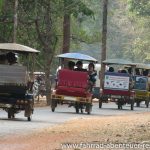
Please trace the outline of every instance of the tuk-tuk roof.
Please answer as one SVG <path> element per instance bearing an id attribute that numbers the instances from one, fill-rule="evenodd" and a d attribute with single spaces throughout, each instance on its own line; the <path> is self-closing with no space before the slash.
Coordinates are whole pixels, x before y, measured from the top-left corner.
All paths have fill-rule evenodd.
<path id="1" fill-rule="evenodd" d="M 0 43 L 0 50 L 4 50 L 11 51 L 19 53 L 38 53 L 41 52 L 37 50 L 27 46 L 15 43 Z"/>
<path id="2" fill-rule="evenodd" d="M 131 61 L 123 59 L 107 59 L 103 61 L 103 63 L 109 65 L 113 64 L 120 65 L 132 65 L 133 63 Z"/>
<path id="3" fill-rule="evenodd" d="M 131 64 L 137 68 L 142 69 L 150 69 L 150 65 L 149 64 L 139 63 L 133 63 Z"/>
<path id="4" fill-rule="evenodd" d="M 96 59 L 88 55 L 83 54 L 79 53 L 66 53 L 62 54 L 55 56 L 59 58 L 69 59 L 80 60 L 87 61 L 98 62 Z"/>

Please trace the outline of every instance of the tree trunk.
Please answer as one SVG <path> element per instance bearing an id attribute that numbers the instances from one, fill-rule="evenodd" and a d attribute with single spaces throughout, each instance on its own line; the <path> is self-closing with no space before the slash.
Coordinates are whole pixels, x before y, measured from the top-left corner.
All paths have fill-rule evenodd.
<path id="1" fill-rule="evenodd" d="M 18 0 L 15 0 L 14 11 L 14 29 L 13 38 L 13 42 L 16 43 L 17 29 L 17 19 L 18 21 L 17 16 L 18 4 Z"/>
<path id="2" fill-rule="evenodd" d="M 102 33 L 102 44 L 101 59 L 101 69 L 100 82 L 101 80 L 100 84 L 100 88 L 102 88 L 103 84 L 104 76 L 105 69 L 105 65 L 102 63 L 106 58 L 106 53 L 107 39 L 107 12 L 108 0 L 103 0 L 103 18 Z"/>
<path id="3" fill-rule="evenodd" d="M 64 0 L 64 14 L 63 29 L 63 40 L 62 53 L 68 53 L 70 49 L 70 13 L 68 13 L 66 8 L 68 7 L 68 1 Z M 63 63 L 64 65 L 65 68 L 67 66 L 67 62 L 65 59 Z"/>
<path id="4" fill-rule="evenodd" d="M 62 53 L 66 53 L 69 52 L 70 46 L 70 14 L 66 14 L 64 15 L 63 30 L 63 46 Z"/>
<path id="5" fill-rule="evenodd" d="M 51 105 L 51 84 L 50 75 L 50 71 L 49 66 L 47 69 L 46 67 L 45 74 L 45 79 L 46 93 L 46 97 L 47 105 Z"/>

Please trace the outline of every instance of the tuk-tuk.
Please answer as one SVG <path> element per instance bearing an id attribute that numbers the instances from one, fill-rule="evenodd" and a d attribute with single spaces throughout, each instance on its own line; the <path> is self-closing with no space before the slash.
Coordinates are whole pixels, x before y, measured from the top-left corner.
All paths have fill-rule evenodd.
<path id="1" fill-rule="evenodd" d="M 104 77 L 103 86 L 101 90 L 100 88 L 100 97 L 101 97 L 99 101 L 99 108 L 101 108 L 103 102 L 108 102 L 108 98 L 111 102 L 115 102 L 118 106 L 118 109 L 122 109 L 122 106 L 125 104 L 130 104 L 131 106 L 131 110 L 135 109 L 134 108 L 134 92 L 132 89 L 132 84 L 131 75 L 124 70 L 120 71 L 114 71 L 112 67 L 109 67 L 110 70 L 105 72 Z M 126 60 L 120 59 L 108 59 L 102 62 L 104 63 L 104 64 L 109 66 L 111 65 L 122 66 L 127 65 L 132 66 L 132 62 Z"/>
<path id="2" fill-rule="evenodd" d="M 31 78 L 29 76 L 28 64 L 25 64 L 27 65 L 21 63 L 21 58 L 23 61 L 23 56 L 26 60 L 32 57 L 33 63 L 34 61 L 32 55 L 35 54 L 39 52 L 39 51 L 23 45 L 14 43 L 0 43 L 0 107 L 8 113 L 8 118 L 14 118 L 16 113 L 18 113 L 21 111 L 25 111 L 25 113 L 24 114 L 28 121 L 31 121 L 31 117 L 33 112 L 34 106 L 34 102 L 32 90 L 32 86 L 33 82 Z"/>
<path id="3" fill-rule="evenodd" d="M 61 70 L 58 71 L 57 76 L 57 83 L 55 88 L 52 93 L 51 98 L 52 99 L 51 108 L 52 112 L 54 112 L 56 107 L 58 103 L 64 104 L 68 104 L 70 106 L 74 106 L 77 114 L 81 108 L 81 113 L 83 113 L 83 111 L 82 109 L 85 109 L 85 112 L 87 112 L 87 114 L 90 114 L 92 109 L 92 92 L 89 88 L 89 76 L 87 71 L 80 71 L 70 70 L 62 65 Z M 87 55 L 82 54 L 78 53 L 66 53 L 56 56 L 60 59 L 61 63 L 62 64 L 63 64 L 64 59 L 66 61 L 71 61 L 69 60 L 76 62 L 80 60 L 81 61 L 96 62 L 98 61 L 94 58 Z"/>
<path id="4" fill-rule="evenodd" d="M 150 66 L 146 64 L 140 63 L 133 63 L 134 66 L 135 64 L 135 74 L 133 78 L 134 82 L 133 90 L 135 91 L 135 102 L 138 108 L 139 106 L 140 108 L 140 104 L 143 100 L 144 101 L 147 108 L 149 107 L 150 95 L 149 79 L 148 74 L 149 74 Z"/>

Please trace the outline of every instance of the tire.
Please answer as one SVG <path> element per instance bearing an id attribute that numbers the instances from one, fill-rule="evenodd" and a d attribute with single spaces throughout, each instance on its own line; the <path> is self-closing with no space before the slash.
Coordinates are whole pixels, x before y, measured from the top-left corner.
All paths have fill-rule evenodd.
<path id="1" fill-rule="evenodd" d="M 88 115 L 92 114 L 90 113 L 92 112 L 87 112 Z"/>
<path id="2" fill-rule="evenodd" d="M 99 108 L 102 108 L 102 100 L 99 99 Z"/>
<path id="3" fill-rule="evenodd" d="M 88 115 L 91 114 L 92 107 L 91 103 L 87 103 L 86 106 L 86 111 Z"/>
<path id="4" fill-rule="evenodd" d="M 31 121 L 31 117 L 27 117 L 27 120 L 30 121 Z"/>
<path id="5" fill-rule="evenodd" d="M 55 110 L 55 108 L 51 108 L 52 112 L 56 111 Z"/>
<path id="6" fill-rule="evenodd" d="M 118 108 L 118 109 L 122 109 L 121 103 L 119 99 L 118 100 L 118 104 L 117 102 Z"/>
<path id="7" fill-rule="evenodd" d="M 57 105 L 57 101 L 53 99 L 52 98 L 51 108 L 52 112 L 54 112 Z"/>
<path id="8" fill-rule="evenodd" d="M 136 105 L 138 107 L 140 107 L 140 101 L 137 100 Z"/>
<path id="9" fill-rule="evenodd" d="M 8 119 L 11 119 L 11 114 L 9 110 L 8 113 Z"/>
<path id="10" fill-rule="evenodd" d="M 131 99 L 131 110 L 134 110 L 134 99 Z"/>
<path id="11" fill-rule="evenodd" d="M 146 108 L 149 108 L 149 99 L 146 99 L 145 104 L 146 104 Z"/>
<path id="12" fill-rule="evenodd" d="M 75 103 L 75 108 L 77 115 L 79 112 L 79 103 Z"/>

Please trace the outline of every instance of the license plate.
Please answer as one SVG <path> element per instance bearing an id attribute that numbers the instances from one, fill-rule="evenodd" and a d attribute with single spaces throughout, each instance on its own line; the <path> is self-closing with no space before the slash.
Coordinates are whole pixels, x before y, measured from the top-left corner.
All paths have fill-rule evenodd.
<path id="1" fill-rule="evenodd" d="M 67 100 L 70 101 L 68 100 L 72 101 L 76 101 L 78 99 L 74 98 L 76 97 L 64 96 L 64 100 Z"/>

